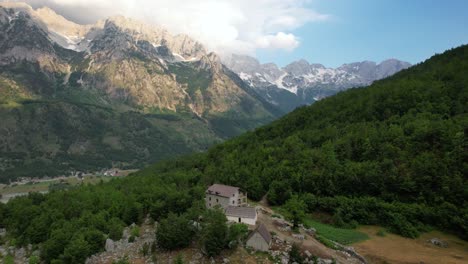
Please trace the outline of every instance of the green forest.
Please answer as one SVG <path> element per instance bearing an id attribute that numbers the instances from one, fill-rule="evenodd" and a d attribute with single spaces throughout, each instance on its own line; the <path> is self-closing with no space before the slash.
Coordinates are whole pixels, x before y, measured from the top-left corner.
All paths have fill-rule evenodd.
<path id="1" fill-rule="evenodd" d="M 420 232 L 436 228 L 453 233 L 468 240 L 468 144 L 466 137 L 468 130 L 468 46 L 463 46 L 433 57 L 427 61 L 365 88 L 352 89 L 309 106 L 300 108 L 273 123 L 216 146 L 204 153 L 158 163 L 125 178 L 92 186 L 82 186 L 66 191 L 54 191 L 46 195 L 34 194 L 14 199 L 5 205 L 0 204 L 0 226 L 8 229 L 8 237 L 18 246 L 30 243 L 41 249 L 41 259 L 53 263 L 68 263 L 83 262 L 86 257 L 103 249 L 105 237 L 119 238 L 123 227 L 134 222 L 140 223 L 147 214 L 161 223 L 186 223 L 204 212 L 203 198 L 205 187 L 214 182 L 239 186 L 248 192 L 250 199 L 259 200 L 265 195 L 272 205 L 282 205 L 292 197 L 301 199 L 309 212 L 318 211 L 331 213 L 337 226 L 351 227 L 357 224 L 378 224 L 406 237 L 417 237 Z M 166 240 L 168 249 L 186 246 Z M 228 237 L 229 230 L 223 230 Z"/>

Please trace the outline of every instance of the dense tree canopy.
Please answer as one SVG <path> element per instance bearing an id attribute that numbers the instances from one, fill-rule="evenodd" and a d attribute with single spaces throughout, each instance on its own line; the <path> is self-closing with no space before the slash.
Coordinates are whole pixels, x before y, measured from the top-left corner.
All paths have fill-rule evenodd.
<path id="1" fill-rule="evenodd" d="M 340 213 L 347 221 L 358 220 L 362 223 L 377 223 L 393 226 L 395 231 L 413 237 L 417 232 L 400 230 L 418 229 L 422 231 L 427 223 L 451 230 L 463 236 L 468 237 L 468 144 L 466 137 L 468 130 L 468 46 L 463 46 L 433 57 L 429 60 L 365 88 L 352 89 L 328 98 L 307 107 L 302 107 L 273 123 L 212 148 L 207 154 L 161 164 L 147 169 L 143 174 L 195 168 L 202 173 L 207 183 L 219 181 L 244 188 L 252 199 L 259 199 L 265 194 L 272 205 L 282 205 L 294 194 L 313 194 L 320 207 L 334 214 Z M 349 201 L 336 196 L 352 198 L 353 208 L 359 211 L 363 206 L 371 213 L 391 210 L 395 215 L 373 219 L 353 214 L 343 215 Z M 328 206 L 321 199 L 335 196 L 333 206 Z M 410 213 L 414 206 L 421 209 L 421 216 Z M 450 214 L 451 218 L 447 220 L 442 211 Z"/>

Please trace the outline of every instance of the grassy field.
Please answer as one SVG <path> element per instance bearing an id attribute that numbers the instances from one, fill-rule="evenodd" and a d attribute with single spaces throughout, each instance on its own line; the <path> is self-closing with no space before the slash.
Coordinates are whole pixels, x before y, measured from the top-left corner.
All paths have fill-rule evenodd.
<path id="1" fill-rule="evenodd" d="M 433 231 L 421 234 L 417 239 L 405 238 L 394 234 L 388 233 L 384 236 L 378 235 L 379 231 L 383 228 L 376 226 L 360 226 L 358 230 L 368 235 L 370 239 L 352 245 L 355 249 L 367 259 L 371 263 L 381 264 L 390 263 L 400 264 L 415 263 L 431 263 L 464 264 L 468 263 L 468 242 L 449 234 L 443 233 L 439 231 Z M 427 241 L 433 238 L 437 238 L 449 244 L 447 248 L 435 246 Z"/>
<path id="2" fill-rule="evenodd" d="M 330 225 L 319 222 L 315 220 L 308 215 L 304 220 L 304 224 L 314 228 L 317 230 L 317 234 L 330 240 L 332 240 L 345 245 L 367 240 L 370 237 L 364 233 L 354 229 L 346 229 L 334 227 Z"/>
<path id="3" fill-rule="evenodd" d="M 332 240 L 341 244 L 346 245 L 366 240 L 370 237 L 363 232 L 358 231 L 357 229 L 350 229 L 338 228 L 333 226 L 329 224 L 324 223 L 319 219 L 324 218 L 323 215 L 318 214 L 316 215 L 307 214 L 303 221 L 305 226 L 312 227 L 316 229 L 318 235 L 329 240 Z M 286 213 L 282 207 L 272 207 L 273 210 L 284 216 Z"/>

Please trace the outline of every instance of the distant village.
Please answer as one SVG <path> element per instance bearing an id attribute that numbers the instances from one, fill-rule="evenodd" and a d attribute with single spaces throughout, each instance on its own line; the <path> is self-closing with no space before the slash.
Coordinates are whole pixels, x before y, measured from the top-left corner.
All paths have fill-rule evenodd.
<path id="1" fill-rule="evenodd" d="M 104 169 L 99 171 L 93 172 L 72 171 L 69 175 L 65 175 L 54 177 L 44 176 L 46 177 L 20 177 L 16 179 L 18 180 L 12 181 L 10 179 L 9 185 L 18 185 L 34 183 L 44 182 L 63 179 L 64 180 L 75 177 L 75 178 L 82 179 L 86 177 L 97 176 L 115 177 L 126 176 L 131 172 L 135 171 L 137 170 L 123 170 L 116 168 L 110 169 Z"/>

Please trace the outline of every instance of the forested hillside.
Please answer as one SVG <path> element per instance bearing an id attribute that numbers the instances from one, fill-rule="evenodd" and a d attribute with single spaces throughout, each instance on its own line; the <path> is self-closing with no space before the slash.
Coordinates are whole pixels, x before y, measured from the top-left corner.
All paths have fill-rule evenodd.
<path id="1" fill-rule="evenodd" d="M 387 227 L 390 231 L 413 238 L 421 231 L 434 227 L 450 231 L 468 240 L 468 156 L 466 136 L 468 129 L 468 46 L 462 46 L 432 58 L 393 77 L 377 82 L 370 87 L 350 90 L 298 110 L 269 125 L 214 147 L 206 153 L 156 164 L 126 178 L 92 186 L 84 186 L 68 191 L 55 191 L 47 195 L 35 194 L 14 199 L 6 205 L 0 204 L 0 226 L 7 229 L 9 238 L 17 245 L 40 244 L 42 261 L 58 263 L 82 263 L 86 257 L 104 248 L 104 235 L 114 238 L 119 236 L 124 225 L 141 221 L 147 213 L 155 220 L 165 219 L 169 213 L 184 214 L 185 220 L 197 218 L 203 207 L 203 192 L 208 184 L 219 182 L 239 186 L 245 189 L 253 199 L 259 199 L 265 194 L 272 205 L 280 205 L 297 193 L 311 211 L 322 211 L 332 214 L 336 225 L 377 224 Z"/>
<path id="2" fill-rule="evenodd" d="M 310 209 L 327 211 L 335 215 L 337 222 L 349 223 L 354 220 L 360 223 L 387 225 L 397 233 L 412 236 L 432 225 L 451 230 L 466 237 L 468 233 L 468 162 L 468 143 L 465 136 L 468 131 L 468 46 L 465 45 L 434 57 L 425 62 L 365 88 L 354 89 L 323 100 L 309 107 L 300 108 L 278 121 L 213 148 L 205 155 L 194 159 L 193 164 L 188 164 L 187 169 L 195 167 L 201 170 L 208 183 L 218 181 L 243 187 L 247 190 L 251 198 L 260 199 L 265 193 L 272 204 L 282 204 L 294 193 L 302 194 Z M 141 174 L 150 174 L 161 170 L 180 170 L 181 164 L 174 162 L 148 169 Z"/>

